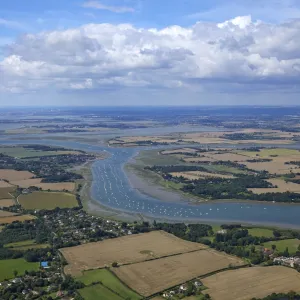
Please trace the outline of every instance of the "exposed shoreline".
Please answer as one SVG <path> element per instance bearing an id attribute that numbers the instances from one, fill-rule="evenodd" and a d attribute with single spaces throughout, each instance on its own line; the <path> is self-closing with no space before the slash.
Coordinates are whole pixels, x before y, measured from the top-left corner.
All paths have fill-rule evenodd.
<path id="1" fill-rule="evenodd" d="M 275 226 L 283 228 L 300 228 L 300 225 L 294 214 L 294 224 L 290 224 L 293 220 L 285 218 L 282 224 L 280 221 L 281 219 L 278 215 L 278 219 L 271 218 L 272 221 L 268 221 L 268 216 L 266 219 L 262 216 L 258 219 L 247 218 L 243 221 L 238 218 L 239 214 L 238 213 L 231 219 L 230 215 L 211 219 L 199 217 L 195 218 L 192 215 L 188 217 L 182 217 L 177 215 L 177 217 L 152 215 L 145 213 L 145 215 L 138 212 L 125 211 L 126 209 L 110 207 L 102 204 L 91 197 L 91 192 L 90 188 L 94 179 L 91 177 L 93 162 L 89 166 L 87 173 L 88 177 L 84 189 L 86 195 L 83 201 L 86 209 L 88 209 L 89 213 L 103 216 L 103 217 L 121 221 L 123 220 L 130 221 L 138 220 L 151 221 L 153 220 L 172 223 L 172 222 L 195 223 L 221 224 L 228 223 L 248 224 L 252 226 Z M 194 206 L 200 208 L 202 203 L 206 208 L 208 204 L 216 207 L 217 209 L 218 204 L 222 204 L 223 200 L 207 201 L 197 204 L 192 203 L 191 199 L 186 200 L 179 197 L 177 202 L 186 203 L 190 202 Z M 140 151 L 149 149 L 138 149 L 133 154 L 133 155 L 122 161 L 122 168 L 128 181 L 130 182 L 128 173 L 126 169 L 126 165 L 133 162 Z M 165 188 L 160 190 L 164 198 L 156 197 L 167 204 L 175 203 L 173 196 L 177 191 L 168 192 Z M 138 177 L 139 181 L 143 182 L 144 185 L 149 188 L 151 193 L 156 192 L 159 187 L 156 185 L 150 185 L 144 182 L 143 178 Z M 51 142 L 47 140 L 46 145 L 54 145 L 67 147 L 71 147 L 72 145 L 65 146 L 60 142 L 53 140 Z M 240 201 L 235 200 L 225 201 L 226 202 L 235 202 L 241 204 L 254 204 L 254 201 L 248 201 L 244 200 Z M 142 195 L 146 195 L 145 191 L 137 189 L 136 182 L 134 182 L 131 177 L 131 184 L 133 184 L 135 190 L 139 192 Z M 283 203 L 276 203 L 277 208 L 282 207 L 282 208 L 290 206 L 295 204 Z M 267 204 L 270 208 L 273 203 L 267 202 L 258 202 L 262 210 Z M 86 148 L 86 152 L 93 152 L 93 149 Z M 166 197 L 166 193 L 167 193 L 173 197 Z M 8 144 L 16 144 L 17 142 L 11 142 Z M 81 147 L 77 147 L 80 149 L 85 149 Z M 40 144 L 43 144 L 42 139 Z M 259 215 L 261 210 L 258 210 Z M 297 211 L 299 207 L 297 204 Z M 32 143 L 34 141 L 28 141 Z M 102 151 L 104 149 L 98 149 Z"/>
<path id="2" fill-rule="evenodd" d="M 246 222 L 242 220 L 218 219 L 203 219 L 195 218 L 197 219 L 190 218 L 188 219 L 170 218 L 132 213 L 124 210 L 120 210 L 103 205 L 99 202 L 93 199 L 91 195 L 91 188 L 92 180 L 86 187 L 89 194 L 88 200 L 85 200 L 86 204 L 85 208 L 89 213 L 99 215 L 114 220 L 132 222 L 136 220 L 154 222 L 152 221 L 174 223 L 178 222 L 187 223 L 197 223 L 215 225 L 215 224 L 220 225 L 225 223 L 236 224 L 240 224 L 248 226 L 279 228 L 287 228 L 300 229 L 300 225 L 298 225 L 268 221 L 252 221 Z M 163 188 L 157 189 L 157 185 L 153 185 L 149 186 L 147 181 L 135 174 L 132 170 L 128 170 L 128 163 L 124 165 L 124 171 L 128 179 L 131 186 L 141 194 L 157 197 L 157 193 L 161 195 L 167 193 L 171 193 L 172 195 L 176 195 L 176 191 L 169 191 Z M 256 203 L 268 205 L 273 205 L 273 203 L 268 202 L 245 200 L 212 200 L 201 203 L 195 203 L 194 206 L 202 206 L 200 205 L 209 203 L 213 204 L 222 203 L 228 203 L 232 202 L 246 204 Z M 148 190 L 146 192 L 141 186 L 137 188 L 135 180 L 137 178 L 140 183 L 143 182 L 144 186 L 148 186 Z M 178 202 L 186 202 L 188 201 L 177 194 L 177 198 Z M 280 203 L 276 203 L 284 206 L 291 205 L 300 205 L 298 204 Z M 92 163 L 90 166 L 90 174 L 92 177 Z M 160 199 L 158 200 L 166 202 L 166 199 Z M 168 202 L 174 202 L 173 199 Z"/>
<path id="3" fill-rule="evenodd" d="M 263 201 L 242 199 L 214 199 L 210 200 L 204 199 L 191 195 L 157 184 L 154 179 L 149 176 L 139 176 L 137 166 L 142 166 L 137 164 L 135 158 L 139 155 L 140 151 L 132 158 L 132 162 L 128 162 L 125 164 L 124 171 L 127 177 L 132 188 L 136 189 L 142 194 L 150 196 L 156 198 L 161 201 L 168 202 L 183 202 L 198 206 L 202 204 L 215 203 L 238 203 L 251 204 L 258 203 L 256 204 L 275 205 L 289 206 L 291 205 L 300 206 L 300 203 L 278 202 Z M 153 177 L 160 175 L 153 174 Z"/>

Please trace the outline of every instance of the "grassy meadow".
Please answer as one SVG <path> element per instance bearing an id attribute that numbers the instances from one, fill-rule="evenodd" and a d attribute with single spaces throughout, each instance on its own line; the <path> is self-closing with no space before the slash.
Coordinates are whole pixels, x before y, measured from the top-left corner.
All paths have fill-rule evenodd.
<path id="1" fill-rule="evenodd" d="M 300 245 L 300 240 L 296 239 L 284 239 L 286 240 L 273 241 L 267 242 L 262 245 L 267 248 L 272 248 L 272 245 L 276 245 L 276 250 L 280 252 L 286 251 L 284 250 L 287 248 L 288 248 L 290 255 L 295 254 L 299 245 Z"/>
<path id="2" fill-rule="evenodd" d="M 117 277 L 108 270 L 106 269 L 97 269 L 95 270 L 85 271 L 83 275 L 77 278 L 77 279 L 81 281 L 86 285 L 91 285 L 91 284 L 96 282 L 100 282 L 105 286 L 112 290 L 117 294 L 120 295 L 125 298 L 129 298 L 133 300 L 141 299 L 141 297 L 133 291 L 131 290 L 122 283 L 121 283 Z"/>
<path id="3" fill-rule="evenodd" d="M 12 198 L 9 194 L 9 193 L 13 193 L 14 192 L 16 188 L 14 187 L 3 187 L 5 188 L 0 188 L 0 199 L 8 199 Z"/>
<path id="4" fill-rule="evenodd" d="M 57 155 L 79 153 L 75 151 L 46 151 L 36 150 L 19 146 L 13 147 L 15 146 L 7 147 L 3 146 L 1 147 L 0 148 L 0 153 L 14 157 L 21 158 L 26 158 L 37 157 L 48 156 Z"/>
<path id="5" fill-rule="evenodd" d="M 15 277 L 14 274 L 14 270 L 18 271 L 18 275 L 24 274 L 25 270 L 38 270 L 39 268 L 39 263 L 30 263 L 21 258 L 19 259 L 14 259 L 0 260 L 0 282 L 5 280 L 6 279 L 10 279 Z"/>
<path id="6" fill-rule="evenodd" d="M 35 240 L 25 240 L 27 241 L 23 241 L 6 244 L 4 246 L 5 248 L 9 248 L 13 250 L 26 250 L 31 249 L 46 248 L 51 246 L 48 244 L 37 244 L 36 245 Z"/>
<path id="7" fill-rule="evenodd" d="M 272 238 L 274 237 L 273 232 L 273 230 L 265 228 L 249 228 L 248 231 L 250 235 L 260 237 L 268 237 Z"/>
<path id="8" fill-rule="evenodd" d="M 100 284 L 96 284 L 98 285 L 93 285 L 89 287 L 86 287 L 82 289 L 78 290 L 78 291 L 82 297 L 86 300 L 100 300 L 98 299 L 105 300 L 120 300 L 124 299 L 111 291 L 102 285 Z"/>
<path id="9" fill-rule="evenodd" d="M 57 208 L 55 207 L 64 208 L 70 208 L 74 207 L 78 205 L 75 195 L 67 193 L 53 192 L 35 192 L 28 194 L 19 196 L 18 199 L 19 203 L 26 209 L 47 209 L 49 210 Z"/>

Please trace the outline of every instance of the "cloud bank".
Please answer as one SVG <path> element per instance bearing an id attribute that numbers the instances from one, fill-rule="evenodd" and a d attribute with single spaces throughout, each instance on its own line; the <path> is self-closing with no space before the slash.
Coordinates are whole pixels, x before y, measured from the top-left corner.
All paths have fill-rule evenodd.
<path id="1" fill-rule="evenodd" d="M 138 28 L 128 24 L 113 25 L 109 24 L 88 24 L 81 27 L 62 31 L 54 31 L 23 35 L 4 49 L 4 55 L 0 60 L 0 92 L 11 93 L 31 93 L 51 88 L 57 91 L 92 91 L 128 88 L 159 89 L 169 90 L 180 89 L 234 93 L 236 92 L 271 91 L 281 93 L 291 90 L 298 91 L 300 74 L 300 20 L 293 20 L 279 24 L 269 24 L 259 21 L 253 22 L 250 16 L 240 16 L 222 23 L 209 23 L 199 22 L 190 27 L 171 26 L 163 29 L 149 28 L 151 29 Z"/>

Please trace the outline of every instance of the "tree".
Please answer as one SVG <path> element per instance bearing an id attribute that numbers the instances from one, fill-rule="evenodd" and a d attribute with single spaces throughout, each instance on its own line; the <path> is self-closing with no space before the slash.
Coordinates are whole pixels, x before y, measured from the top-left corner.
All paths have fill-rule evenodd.
<path id="1" fill-rule="evenodd" d="M 281 235 L 281 234 L 278 230 L 274 230 L 273 233 L 274 236 L 276 237 L 280 237 Z"/>
<path id="2" fill-rule="evenodd" d="M 290 256 L 288 247 L 287 246 L 284 252 L 283 251 L 283 256 L 288 257 Z"/>
<path id="3" fill-rule="evenodd" d="M 118 263 L 117 262 L 113 262 L 112 265 L 112 267 L 117 268 L 118 267 Z"/>
<path id="4" fill-rule="evenodd" d="M 194 286 L 190 281 L 187 285 L 187 289 L 185 293 L 185 296 L 189 296 L 193 295 L 194 291 Z"/>

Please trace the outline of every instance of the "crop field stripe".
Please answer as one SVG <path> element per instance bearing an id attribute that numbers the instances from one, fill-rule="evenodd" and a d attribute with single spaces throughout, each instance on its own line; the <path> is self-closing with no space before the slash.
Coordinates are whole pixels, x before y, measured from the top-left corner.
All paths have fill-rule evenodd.
<path id="1" fill-rule="evenodd" d="M 207 292 L 211 295 L 213 299 L 220 300 L 238 299 L 243 300 L 249 299 L 254 297 L 257 298 L 262 298 L 275 292 L 279 293 L 281 292 L 285 293 L 295 289 L 295 293 L 300 291 L 300 275 L 293 269 L 280 266 L 272 266 L 270 267 L 254 267 L 243 270 L 234 270 L 221 273 L 223 274 L 210 276 L 203 280 L 203 284 L 208 288 Z"/>
<path id="2" fill-rule="evenodd" d="M 172 235 L 162 231 L 152 231 L 154 232 L 122 237 L 93 243 L 89 243 L 74 247 L 61 249 L 61 252 L 69 263 L 65 268 L 66 272 L 74 275 L 80 273 L 85 270 L 92 269 L 98 269 L 102 267 L 109 266 L 115 261 L 122 265 L 130 263 L 156 259 L 156 258 L 167 257 L 171 255 L 184 253 L 196 250 L 208 249 L 207 246 L 182 240 Z M 99 259 L 95 265 L 95 256 Z M 144 253 L 145 251 L 150 253 L 148 254 Z"/>
<path id="3" fill-rule="evenodd" d="M 102 283 L 98 283 L 98 284 L 103 286 L 104 287 L 108 290 L 115 294 L 121 298 L 125 299 L 127 298 L 125 298 L 121 295 L 115 291 L 111 288 Z M 122 280 L 121 282 L 117 277 L 117 281 L 118 279 L 122 284 Z M 93 286 L 93 284 L 89 285 L 92 286 Z"/>
<path id="4" fill-rule="evenodd" d="M 240 259 L 233 256 L 222 254 L 215 251 L 207 250 L 200 250 L 193 253 L 187 253 L 175 256 L 159 259 L 162 261 L 156 260 L 140 262 L 127 266 L 121 266 L 112 270 L 116 275 L 119 278 L 124 281 L 134 290 L 146 297 L 152 296 L 173 286 L 177 286 L 183 282 L 187 282 L 195 278 L 199 278 L 203 276 L 208 276 L 217 272 L 226 270 L 230 268 L 229 265 L 232 264 L 236 267 L 239 266 L 246 266 L 246 263 Z M 212 264 L 207 263 L 210 259 L 214 260 Z M 173 274 L 171 277 L 167 274 Z M 158 276 L 153 273 L 157 272 Z"/>
<path id="5" fill-rule="evenodd" d="M 107 268 L 107 269 L 112 275 L 113 276 L 117 279 L 116 280 L 120 281 L 123 285 L 131 291 L 135 293 L 142 298 L 143 298 L 139 293 L 135 291 L 131 288 L 124 282 L 118 277 L 117 276 L 110 268 Z M 119 293 L 114 292 L 117 294 Z M 121 295 L 120 296 L 123 298 Z"/>
<path id="6" fill-rule="evenodd" d="M 166 255 L 159 257 L 146 259 L 142 261 L 133 262 L 125 263 L 120 263 L 117 265 L 122 266 L 127 266 L 145 262 L 153 261 L 165 258 L 172 257 L 195 252 L 203 251 L 208 250 L 204 248 L 202 249 L 197 249 L 184 252 L 167 255 Z M 130 289 L 132 290 L 131 288 L 127 286 L 127 284 L 122 282 L 122 281 L 112 270 L 105 266 L 104 267 L 85 269 L 84 272 L 86 272 L 96 270 L 109 270 L 114 276 L 118 278 L 119 282 L 120 281 L 126 286 Z M 60 254 L 63 256 L 64 256 L 62 252 L 61 253 L 59 249 Z"/>
<path id="7" fill-rule="evenodd" d="M 132 265 L 145 262 L 153 261 L 165 258 L 173 257 L 191 253 L 196 252 L 207 250 L 208 249 L 194 249 L 196 250 L 192 250 L 184 252 L 172 254 L 162 256 L 153 258 L 146 259 L 142 261 L 135 262 L 131 262 L 122 264 L 119 264 L 119 266 L 125 266 Z M 101 268 L 104 269 L 105 269 L 105 267 Z M 99 269 L 101 269 L 100 267 Z"/>
<path id="8" fill-rule="evenodd" d="M 142 297 L 129 287 L 125 284 L 112 272 L 107 268 L 102 268 L 100 269 L 95 269 L 84 271 L 83 275 L 76 277 L 77 280 L 83 282 L 86 286 L 90 286 L 94 284 L 101 284 L 115 293 L 121 297 L 125 299 L 130 298 L 133 300 L 138 300 L 142 298 Z"/>
<path id="9" fill-rule="evenodd" d="M 231 268 L 226 268 L 215 271 L 205 274 L 206 275 L 197 276 L 187 281 L 182 282 L 179 284 L 172 286 L 171 286 L 166 289 L 160 291 L 156 293 L 149 296 L 143 298 L 144 300 L 148 300 L 154 298 L 152 297 L 158 296 L 163 292 L 167 290 L 171 290 L 179 286 L 198 279 L 200 280 L 214 275 L 220 273 L 227 271 L 232 270 Z M 234 268 L 234 270 L 246 268 L 249 268 L 249 265 L 245 265 L 243 266 L 238 266 Z M 120 279 L 119 279 L 120 281 L 122 280 Z"/>
<path id="10" fill-rule="evenodd" d="M 198 279 L 200 280 L 217 274 L 227 271 L 231 270 L 233 270 L 229 268 L 225 268 L 216 271 L 205 274 L 206 275 L 197 276 L 191 279 L 192 280 L 185 281 L 181 283 L 168 288 L 167 290 L 170 290 L 175 288 L 179 286 Z M 146 299 L 150 299 L 156 296 L 159 296 L 164 290 L 163 290 L 151 295 L 144 298 L 146 300 Z M 247 265 L 243 266 L 239 266 L 234 268 L 235 269 L 249 268 L 249 266 Z"/>
<path id="11" fill-rule="evenodd" d="M 96 300 L 100 299 L 107 300 L 115 300 L 124 299 L 103 285 L 101 284 L 95 284 L 97 285 L 92 285 L 84 288 L 80 290 L 78 290 L 79 294 L 86 299 L 91 300 Z M 92 295 L 88 293 L 88 295 L 86 295 L 86 291 L 92 291 L 95 289 L 96 291 Z M 92 296 L 96 296 L 98 298 L 92 298 Z"/>

